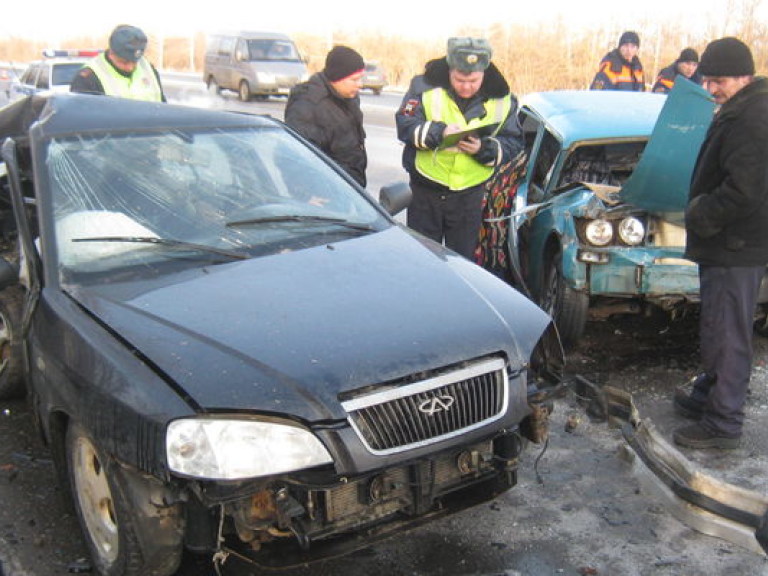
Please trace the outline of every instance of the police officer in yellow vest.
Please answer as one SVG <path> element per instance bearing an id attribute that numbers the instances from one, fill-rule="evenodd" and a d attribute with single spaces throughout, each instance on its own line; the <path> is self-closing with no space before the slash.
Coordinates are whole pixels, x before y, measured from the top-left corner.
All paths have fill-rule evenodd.
<path id="1" fill-rule="evenodd" d="M 399 139 L 404 143 L 403 164 L 410 176 L 413 199 L 408 209 L 407 222 L 409 227 L 472 260 L 477 248 L 484 193 L 483 184 L 490 179 L 496 169 L 517 155 L 523 146 L 521 129 L 516 116 L 517 102 L 502 74 L 491 61 L 492 49 L 486 39 L 462 37 L 448 39 L 446 57 L 427 62 L 424 74 L 414 78 L 395 116 Z"/>
<path id="2" fill-rule="evenodd" d="M 75 77 L 70 87 L 71 92 L 107 95 L 138 100 L 166 102 L 158 73 L 143 55 L 147 45 L 147 37 L 141 29 L 127 25 L 119 25 L 112 32 L 109 39 L 109 49 L 85 64 Z"/>

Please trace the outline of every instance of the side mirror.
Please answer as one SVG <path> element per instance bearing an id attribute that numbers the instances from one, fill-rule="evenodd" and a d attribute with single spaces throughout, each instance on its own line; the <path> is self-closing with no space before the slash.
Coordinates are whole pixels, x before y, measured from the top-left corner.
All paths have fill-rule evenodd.
<path id="1" fill-rule="evenodd" d="M 412 192 L 408 183 L 402 182 L 396 183 L 384 186 L 380 189 L 379 202 L 386 211 L 393 216 L 397 214 L 409 206 L 412 199 Z"/>

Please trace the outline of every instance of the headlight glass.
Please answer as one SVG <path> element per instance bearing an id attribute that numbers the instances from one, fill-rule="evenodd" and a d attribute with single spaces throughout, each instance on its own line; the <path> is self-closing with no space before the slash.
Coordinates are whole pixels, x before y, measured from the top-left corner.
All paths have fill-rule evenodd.
<path id="1" fill-rule="evenodd" d="M 169 425 L 166 436 L 166 451 L 170 470 L 182 475 L 215 480 L 237 480 L 289 472 L 332 462 L 330 455 L 317 437 L 307 430 L 291 425 L 267 422 L 219 419 L 183 419 L 174 421 Z"/>
<path id="2" fill-rule="evenodd" d="M 645 233 L 645 229 L 642 221 L 634 217 L 627 217 L 622 220 L 619 225 L 618 230 L 619 237 L 625 244 L 633 246 L 639 244 L 643 241 Z"/>
<path id="3" fill-rule="evenodd" d="M 591 220 L 586 226 L 585 231 L 586 238 L 588 242 L 596 246 L 606 246 L 613 240 L 613 225 L 609 221 L 602 219 Z"/>
<path id="4" fill-rule="evenodd" d="M 265 84 L 270 84 L 275 83 L 276 79 L 275 74 L 263 72 L 257 72 L 256 74 L 257 82 Z"/>

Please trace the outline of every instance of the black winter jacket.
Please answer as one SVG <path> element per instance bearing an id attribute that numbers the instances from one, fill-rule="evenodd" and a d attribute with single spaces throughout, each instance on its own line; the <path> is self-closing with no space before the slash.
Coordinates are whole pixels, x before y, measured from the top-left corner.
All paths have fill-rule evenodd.
<path id="1" fill-rule="evenodd" d="M 403 153 L 403 167 L 415 181 L 437 190 L 447 190 L 447 188 L 422 176 L 415 167 L 415 159 L 417 150 L 416 141 L 423 143 L 425 148 L 434 150 L 442 143 L 446 122 L 427 122 L 421 95 L 437 86 L 445 89 L 457 103 L 467 121 L 476 118 L 482 118 L 486 112 L 484 104 L 488 99 L 506 97 L 510 92 L 509 85 L 500 72 L 493 63 L 486 69 L 481 87 L 476 95 L 463 101 L 458 98 L 451 87 L 447 61 L 445 57 L 427 62 L 424 74 L 414 78 L 395 115 L 398 137 L 405 145 Z M 510 113 L 494 137 L 482 137 L 480 150 L 473 156 L 479 163 L 499 167 L 513 158 L 523 149 L 522 130 L 517 119 L 517 99 L 512 95 Z M 425 128 L 427 134 L 422 134 Z"/>
<path id="2" fill-rule="evenodd" d="M 291 91 L 284 115 L 286 123 L 317 146 L 337 163 L 362 186 L 366 186 L 366 177 L 367 157 L 365 147 L 365 132 L 363 126 L 363 116 L 360 106 L 359 97 L 349 99 L 340 97 L 333 89 L 321 71 L 313 75 L 309 80 L 294 87 Z"/>
<path id="3" fill-rule="evenodd" d="M 753 82 L 741 89 L 725 103 L 715 117 L 699 153 L 693 175 L 685 217 L 687 236 L 686 256 L 700 264 L 719 266 L 756 266 L 768 263 L 768 78 L 756 78 Z"/>

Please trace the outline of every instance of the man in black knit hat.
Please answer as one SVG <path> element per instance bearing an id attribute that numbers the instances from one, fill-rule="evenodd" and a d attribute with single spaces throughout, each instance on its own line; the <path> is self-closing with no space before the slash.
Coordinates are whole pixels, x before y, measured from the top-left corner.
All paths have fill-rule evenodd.
<path id="1" fill-rule="evenodd" d="M 645 84 L 643 67 L 638 56 L 640 44 L 639 35 L 633 31 L 624 31 L 620 37 L 618 47 L 607 53 L 600 62 L 599 68 L 589 88 L 593 90 L 645 91 Z"/>
<path id="2" fill-rule="evenodd" d="M 685 48 L 681 52 L 676 61 L 661 70 L 652 89 L 653 93 L 660 93 L 667 94 L 672 88 L 678 76 L 682 76 L 697 84 L 701 84 L 701 76 L 697 69 L 699 60 L 699 54 L 692 48 Z"/>
<path id="3" fill-rule="evenodd" d="M 754 76 L 755 68 L 751 50 L 737 38 L 728 37 L 711 42 L 702 55 L 699 66 L 704 86 L 720 106 L 700 150 L 692 178 L 685 218 L 687 236 L 686 257 L 699 265 L 701 309 L 700 318 L 700 349 L 703 372 L 692 379 L 692 390 L 677 390 L 673 407 L 682 415 L 698 421 L 674 431 L 674 442 L 685 447 L 731 449 L 739 446 L 744 422 L 744 407 L 748 390 L 752 363 L 752 333 L 754 313 L 760 284 L 768 261 L 768 175 L 765 164 L 768 153 L 768 79 Z"/>
<path id="4" fill-rule="evenodd" d="M 365 134 L 359 97 L 364 69 L 364 60 L 358 52 L 346 46 L 336 46 L 327 54 L 324 70 L 313 75 L 307 82 L 296 85 L 291 91 L 285 111 L 285 122 L 313 143 L 334 160 L 356 181 L 362 186 L 366 186 L 367 157 L 365 147 Z"/>

